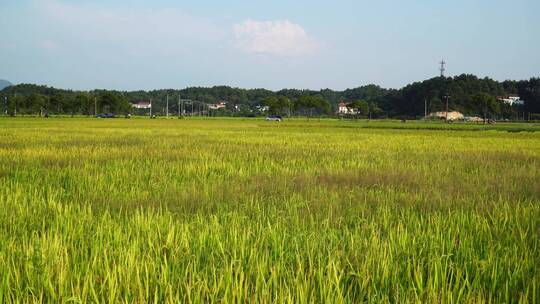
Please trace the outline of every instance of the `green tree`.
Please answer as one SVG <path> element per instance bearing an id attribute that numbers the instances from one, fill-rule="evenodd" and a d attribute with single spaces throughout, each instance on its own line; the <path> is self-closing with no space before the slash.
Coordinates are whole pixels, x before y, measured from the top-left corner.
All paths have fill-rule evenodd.
<path id="1" fill-rule="evenodd" d="M 290 115 L 291 106 L 292 106 L 291 102 L 289 98 L 285 96 L 279 96 L 278 99 L 278 108 L 279 108 L 281 113 L 279 114 L 285 114 L 285 110 L 287 114 Z"/>
<path id="2" fill-rule="evenodd" d="M 524 106 L 524 110 L 530 113 L 540 113 L 540 78 L 532 78 L 527 81 L 520 81 L 517 83 L 518 91 L 520 96 L 525 102 Z"/>
<path id="3" fill-rule="evenodd" d="M 262 101 L 262 105 L 269 107 L 269 114 L 278 114 L 277 111 L 278 98 L 275 96 L 269 96 Z"/>
<path id="4" fill-rule="evenodd" d="M 44 113 L 47 102 L 47 97 L 41 94 L 36 93 L 32 93 L 27 99 L 27 106 L 31 114 L 39 114 L 41 117 Z"/>
<path id="5" fill-rule="evenodd" d="M 500 112 L 500 105 L 498 101 L 492 96 L 486 93 L 476 93 L 472 99 L 477 111 L 477 113 L 483 117 L 485 123 L 489 115 L 493 116 Z"/>
<path id="6" fill-rule="evenodd" d="M 372 116 L 378 117 L 382 112 L 382 110 L 378 105 L 378 104 L 374 102 L 370 102 L 369 105 L 369 117 L 371 120 Z"/>
<path id="7" fill-rule="evenodd" d="M 348 104 L 347 106 L 350 108 L 356 109 L 357 113 L 357 117 L 362 116 L 366 117 L 369 116 L 369 105 L 367 101 L 363 100 L 358 100 Z"/>
<path id="8" fill-rule="evenodd" d="M 55 93 L 54 95 L 50 97 L 49 107 L 48 111 L 55 114 L 63 114 L 64 108 L 66 104 L 65 94 L 61 93 Z"/>
<path id="9" fill-rule="evenodd" d="M 430 112 L 434 112 L 443 111 L 444 109 L 444 104 L 442 100 L 437 96 L 433 96 L 429 101 L 429 106 Z M 429 116 L 429 113 L 428 114 Z"/>
<path id="10" fill-rule="evenodd" d="M 269 96 L 263 100 L 262 104 L 269 107 L 269 113 L 273 115 L 283 115 L 287 109 L 291 108 L 290 107 L 290 103 L 288 98 L 284 96 Z"/>
<path id="11" fill-rule="evenodd" d="M 331 110 L 331 106 L 325 99 L 320 96 L 309 96 L 305 95 L 298 98 L 294 104 L 295 110 L 303 110 L 306 116 L 312 117 L 314 112 L 321 114 L 329 114 Z"/>
<path id="12" fill-rule="evenodd" d="M 131 106 L 128 101 L 126 97 L 122 94 L 115 92 L 106 91 L 100 95 L 99 100 L 99 109 L 103 112 L 110 112 L 116 114 L 121 113 L 126 114 L 131 111 Z"/>
<path id="13" fill-rule="evenodd" d="M 71 94 L 65 96 L 63 109 L 64 113 L 70 114 L 72 118 L 75 114 L 80 112 L 80 105 L 77 98 Z"/>
<path id="14" fill-rule="evenodd" d="M 23 96 L 17 95 L 8 98 L 7 109 L 9 115 L 11 116 L 15 116 L 18 114 L 20 106 L 23 105 L 25 100 Z"/>
<path id="15" fill-rule="evenodd" d="M 94 103 L 93 98 L 89 93 L 85 92 L 81 92 L 76 95 L 74 99 L 78 106 L 79 106 L 79 110 L 81 114 L 86 115 L 91 115 L 94 111 Z"/>

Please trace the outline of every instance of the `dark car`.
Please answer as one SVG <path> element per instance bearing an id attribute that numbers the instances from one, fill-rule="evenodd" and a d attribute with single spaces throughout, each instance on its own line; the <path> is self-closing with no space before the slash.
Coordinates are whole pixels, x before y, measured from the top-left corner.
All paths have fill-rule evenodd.
<path id="1" fill-rule="evenodd" d="M 277 115 L 270 115 L 266 117 L 266 121 L 276 121 L 281 122 L 283 120 L 281 116 Z"/>
<path id="2" fill-rule="evenodd" d="M 97 114 L 96 117 L 97 118 L 114 118 L 115 116 L 114 114 L 110 113 L 99 113 L 101 114 Z"/>

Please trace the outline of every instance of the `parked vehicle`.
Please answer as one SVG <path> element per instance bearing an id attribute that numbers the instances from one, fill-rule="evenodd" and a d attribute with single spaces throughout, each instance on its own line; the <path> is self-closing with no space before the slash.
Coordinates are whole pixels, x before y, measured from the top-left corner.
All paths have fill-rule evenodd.
<path id="1" fill-rule="evenodd" d="M 99 113 L 101 114 L 97 114 L 96 117 L 97 118 L 114 118 L 115 116 L 114 114 L 110 113 Z"/>
<path id="2" fill-rule="evenodd" d="M 266 121 L 276 121 L 280 122 L 284 119 L 281 116 L 277 115 L 270 115 L 266 117 Z"/>

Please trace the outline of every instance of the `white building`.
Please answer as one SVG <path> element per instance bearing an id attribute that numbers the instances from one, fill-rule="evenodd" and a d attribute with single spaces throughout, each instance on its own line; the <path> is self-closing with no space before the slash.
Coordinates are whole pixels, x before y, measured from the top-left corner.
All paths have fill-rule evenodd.
<path id="1" fill-rule="evenodd" d="M 518 105 L 523 105 L 524 103 L 524 101 L 520 99 L 520 97 L 516 95 L 511 95 L 507 97 L 498 97 L 497 99 L 502 102 L 511 105 L 509 106 Z"/>
<path id="2" fill-rule="evenodd" d="M 226 108 L 226 103 L 224 102 L 219 102 L 221 103 L 213 104 L 208 104 L 208 109 L 211 110 L 217 110 Z"/>
<path id="3" fill-rule="evenodd" d="M 256 108 L 259 111 L 263 112 L 267 112 L 271 109 L 270 108 L 269 106 L 257 105 Z"/>
<path id="4" fill-rule="evenodd" d="M 146 101 L 140 101 L 136 103 L 134 103 L 133 102 L 132 107 L 138 109 L 150 109 L 151 107 L 151 103 Z"/>
<path id="5" fill-rule="evenodd" d="M 336 113 L 336 114 L 340 114 L 344 115 L 349 114 L 357 114 L 357 113 L 356 109 L 348 107 L 346 103 L 343 101 L 341 101 L 338 105 L 338 107 Z"/>

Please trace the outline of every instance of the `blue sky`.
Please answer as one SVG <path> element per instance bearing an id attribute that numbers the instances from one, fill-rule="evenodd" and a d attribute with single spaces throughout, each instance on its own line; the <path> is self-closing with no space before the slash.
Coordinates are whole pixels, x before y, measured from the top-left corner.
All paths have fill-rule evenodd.
<path id="1" fill-rule="evenodd" d="M 446 58 L 448 75 L 469 73 L 498 79 L 523 79 L 540 76 L 540 19 L 536 16 L 540 8 L 540 0 L 501 1 L 497 0 L 466 0 L 368 1 L 358 0 L 314 1 L 252 0 L 208 1 L 138 0 L 132 1 L 0 0 L 0 78 L 16 83 L 36 83 L 75 89 L 105 88 L 126 90 L 225 85 L 249 88 L 262 87 L 276 90 L 281 88 L 342 89 L 373 83 L 386 87 L 399 88 L 411 82 L 430 78 L 438 74 L 438 60 Z"/>

